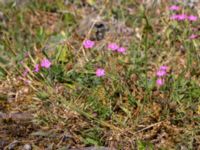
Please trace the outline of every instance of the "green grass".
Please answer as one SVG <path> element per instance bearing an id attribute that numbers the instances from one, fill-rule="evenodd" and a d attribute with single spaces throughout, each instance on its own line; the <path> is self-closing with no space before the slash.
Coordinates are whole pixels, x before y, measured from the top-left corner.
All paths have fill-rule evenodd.
<path id="1" fill-rule="evenodd" d="M 100 146 L 113 147 L 117 149 L 179 149 L 184 147 L 188 149 L 198 149 L 200 145 L 199 127 L 200 107 L 199 55 L 199 49 L 200 43 L 198 39 L 190 40 L 189 36 L 193 33 L 200 35 L 199 31 L 192 31 L 198 27 L 199 20 L 195 22 L 182 21 L 181 22 L 169 20 L 171 13 L 167 8 L 171 3 L 162 4 L 158 7 L 146 9 L 139 1 L 119 1 L 115 3 L 110 1 L 85 1 L 78 1 L 65 5 L 60 1 L 46 1 L 38 0 L 32 1 L 23 6 L 16 6 L 11 3 L 0 7 L 4 15 L 0 25 L 0 76 L 1 84 L 0 97 L 15 92 L 15 100 L 10 103 L 3 99 L 0 103 L 4 109 L 3 113 L 18 112 L 32 113 L 33 117 L 30 124 L 36 126 L 26 137 L 13 137 L 11 133 L 7 132 L 0 137 L 1 140 L 6 136 L 7 145 L 15 139 L 20 141 L 19 150 L 25 142 L 31 143 L 33 147 L 42 149 L 53 143 L 53 149 L 94 146 Z M 82 43 L 85 37 L 76 31 L 81 31 L 81 20 L 86 17 L 88 12 L 99 14 L 102 19 L 102 23 L 108 26 L 109 30 L 105 34 L 104 39 L 95 42 L 95 48 L 83 50 Z M 169 66 L 165 80 L 165 84 L 161 87 L 156 86 L 156 70 L 162 65 Z M 106 50 L 109 42 L 116 42 L 128 49 L 125 55 Z M 38 74 L 34 72 L 34 66 L 45 57 L 52 61 L 52 66 L 48 69 L 42 68 Z M 36 143 L 38 136 L 31 136 L 38 131 L 42 133 L 50 132 L 58 136 L 54 140 L 48 133 Z M 95 72 L 98 67 L 105 68 L 105 76 L 101 78 L 95 77 Z M 197 12 L 186 6 L 181 12 L 187 12 L 187 14 L 196 14 Z M 1 123 L 0 133 L 6 129 L 10 122 L 6 121 Z M 24 78 L 23 73 L 26 68 L 30 71 Z M 91 28 L 86 28 L 83 32 L 87 34 Z M 68 140 L 63 140 L 66 132 Z M 29 79 L 30 84 L 23 82 Z M 96 29 L 92 29 L 92 35 Z M 91 14 L 90 20 L 94 19 Z M 28 130 L 28 126 L 23 126 Z"/>

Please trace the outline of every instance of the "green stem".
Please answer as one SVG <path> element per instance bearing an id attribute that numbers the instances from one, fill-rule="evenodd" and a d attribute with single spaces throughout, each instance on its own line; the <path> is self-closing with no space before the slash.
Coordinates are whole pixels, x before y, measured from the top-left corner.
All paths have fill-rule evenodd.
<path id="1" fill-rule="evenodd" d="M 144 100 L 147 101 L 149 92 L 148 87 L 148 73 L 147 75 L 148 71 L 148 52 L 147 54 L 148 46 L 148 34 L 149 33 L 145 32 L 144 39 L 144 43 L 145 57 L 145 65 L 144 63 L 145 67 L 144 65 L 145 69 L 145 95 Z"/>

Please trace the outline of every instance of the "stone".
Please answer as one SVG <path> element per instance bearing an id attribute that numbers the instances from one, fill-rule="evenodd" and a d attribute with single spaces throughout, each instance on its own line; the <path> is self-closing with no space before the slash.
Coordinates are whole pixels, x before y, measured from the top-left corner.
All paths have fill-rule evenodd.
<path id="1" fill-rule="evenodd" d="M 23 148 L 23 150 L 32 150 L 32 146 L 29 144 L 25 144 Z"/>

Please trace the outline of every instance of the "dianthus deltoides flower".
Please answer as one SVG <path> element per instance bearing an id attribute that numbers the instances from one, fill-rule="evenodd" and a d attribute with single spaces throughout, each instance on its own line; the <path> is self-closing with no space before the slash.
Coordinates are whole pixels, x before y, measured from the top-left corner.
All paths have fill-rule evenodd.
<path id="1" fill-rule="evenodd" d="M 90 40 L 85 40 L 83 43 L 84 48 L 89 49 L 89 48 L 93 48 L 95 44 L 95 42 Z"/>
<path id="2" fill-rule="evenodd" d="M 158 77 L 161 77 L 166 75 L 166 71 L 164 70 L 158 70 L 156 74 Z"/>
<path id="3" fill-rule="evenodd" d="M 108 45 L 108 49 L 113 50 L 111 51 L 115 51 L 120 47 L 115 43 L 109 43 Z"/>
<path id="4" fill-rule="evenodd" d="M 125 54 L 123 53 L 125 53 L 127 49 L 123 47 L 119 47 L 117 50 L 117 52 Z"/>
<path id="5" fill-rule="evenodd" d="M 159 78 L 156 80 L 156 84 L 159 86 L 160 86 L 164 85 L 165 81 L 163 80 L 165 79 Z"/>
<path id="6" fill-rule="evenodd" d="M 191 39 L 196 39 L 200 36 L 199 35 L 193 34 L 188 38 Z"/>
<path id="7" fill-rule="evenodd" d="M 98 68 L 96 71 L 96 76 L 99 77 L 105 76 L 105 70 L 102 68 Z"/>
<path id="8" fill-rule="evenodd" d="M 46 58 L 44 58 L 41 62 L 41 67 L 49 69 L 47 68 L 50 68 L 51 64 L 51 62 Z"/>
<path id="9" fill-rule="evenodd" d="M 191 16 L 187 16 L 187 19 L 190 21 L 197 21 L 198 19 L 198 17 L 193 15 L 189 15 Z"/>
<path id="10" fill-rule="evenodd" d="M 156 83 L 158 87 L 159 85 L 159 87 L 164 85 L 165 81 L 165 79 L 164 79 L 167 74 L 168 66 L 162 65 L 164 66 L 160 66 L 156 73 L 157 78 Z"/>
<path id="11" fill-rule="evenodd" d="M 164 66 L 160 66 L 156 73 L 156 74 L 158 77 L 162 77 L 166 75 L 167 73 L 168 66 L 162 65 Z"/>

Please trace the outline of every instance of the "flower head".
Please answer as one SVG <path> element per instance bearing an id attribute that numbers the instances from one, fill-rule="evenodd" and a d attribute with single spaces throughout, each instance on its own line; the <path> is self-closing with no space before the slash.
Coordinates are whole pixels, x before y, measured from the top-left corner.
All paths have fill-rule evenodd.
<path id="1" fill-rule="evenodd" d="M 176 5 L 173 5 L 168 8 L 173 11 L 177 11 L 180 10 L 180 7 Z"/>
<path id="2" fill-rule="evenodd" d="M 186 18 L 190 21 L 197 21 L 198 17 L 196 16 L 191 15 Z"/>
<path id="3" fill-rule="evenodd" d="M 164 85 L 165 81 L 163 80 L 165 79 L 159 78 L 156 80 L 156 84 L 159 86 L 160 86 Z"/>
<path id="4" fill-rule="evenodd" d="M 117 50 L 117 52 L 121 53 L 125 53 L 126 49 L 127 48 L 121 47 L 120 46 Z"/>
<path id="5" fill-rule="evenodd" d="M 159 70 L 164 70 L 165 72 L 168 68 L 168 66 L 162 65 L 164 66 L 160 66 Z"/>
<path id="6" fill-rule="evenodd" d="M 194 34 L 193 34 L 188 38 L 191 39 L 195 39 L 199 37 L 198 35 Z"/>
<path id="7" fill-rule="evenodd" d="M 115 51 L 120 47 L 115 43 L 109 43 L 108 45 L 108 49 L 112 49 L 110 50 Z"/>
<path id="8" fill-rule="evenodd" d="M 90 40 L 85 40 L 83 43 L 84 48 L 88 49 L 94 47 L 95 42 Z"/>
<path id="9" fill-rule="evenodd" d="M 39 72 L 39 64 L 36 64 L 34 68 L 35 73 L 36 72 Z"/>
<path id="10" fill-rule="evenodd" d="M 96 76 L 99 77 L 105 76 L 105 70 L 101 68 L 98 68 L 96 71 Z"/>
<path id="11" fill-rule="evenodd" d="M 51 64 L 51 63 L 48 59 L 44 58 L 41 62 L 41 67 L 48 68 L 46 69 L 50 68 Z"/>
<path id="12" fill-rule="evenodd" d="M 158 70 L 156 74 L 158 77 L 161 77 L 166 75 L 166 71 L 164 70 Z"/>

